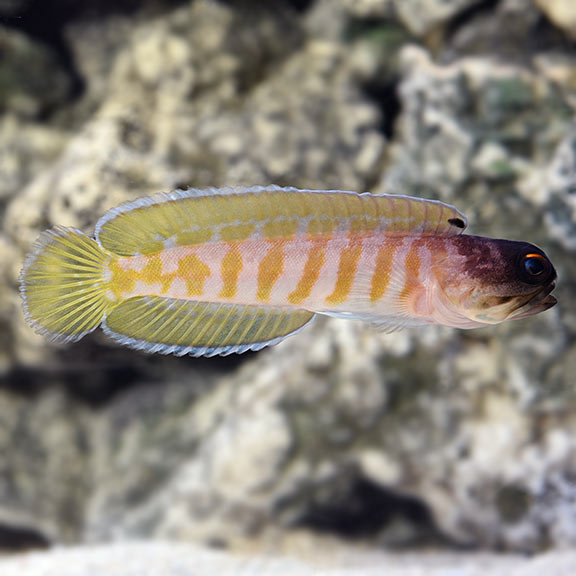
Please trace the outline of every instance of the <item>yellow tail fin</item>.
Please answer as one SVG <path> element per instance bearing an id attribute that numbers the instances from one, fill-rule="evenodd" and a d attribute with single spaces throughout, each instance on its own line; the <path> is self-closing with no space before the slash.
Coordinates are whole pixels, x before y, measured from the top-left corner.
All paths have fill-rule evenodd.
<path id="1" fill-rule="evenodd" d="M 24 302 L 24 309 L 27 320 L 35 330 L 55 341 L 64 342 L 76 341 L 99 326 L 107 310 L 113 303 L 107 297 L 108 282 L 104 276 L 105 266 L 110 257 L 96 242 L 78 230 L 70 228 L 56 227 L 41 234 L 26 261 L 20 276 L 20 289 Z"/>

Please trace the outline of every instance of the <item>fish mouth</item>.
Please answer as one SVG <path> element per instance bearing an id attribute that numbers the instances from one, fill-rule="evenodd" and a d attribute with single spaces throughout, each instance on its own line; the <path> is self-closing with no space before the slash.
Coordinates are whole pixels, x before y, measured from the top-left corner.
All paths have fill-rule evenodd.
<path id="1" fill-rule="evenodd" d="M 557 298 L 551 294 L 556 285 L 556 281 L 552 281 L 546 288 L 540 290 L 527 301 L 522 303 L 509 315 L 509 319 L 517 319 L 529 317 L 549 309 L 557 304 Z"/>

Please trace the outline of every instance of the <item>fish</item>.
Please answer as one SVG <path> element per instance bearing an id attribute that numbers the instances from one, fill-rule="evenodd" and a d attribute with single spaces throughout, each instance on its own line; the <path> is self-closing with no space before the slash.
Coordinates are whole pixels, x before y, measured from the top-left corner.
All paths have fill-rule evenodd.
<path id="1" fill-rule="evenodd" d="M 175 355 L 214 356 L 262 349 L 302 330 L 319 315 L 362 320 L 385 332 L 433 324 L 468 329 L 531 316 L 551 308 L 558 302 L 552 294 L 558 274 L 543 250 L 527 242 L 488 238 L 464 234 L 468 220 L 458 209 L 442 202 L 394 194 L 376 194 L 334 190 L 306 190 L 268 186 L 179 190 L 129 201 L 106 212 L 96 224 L 93 238 L 78 229 L 56 226 L 40 234 L 26 259 L 19 279 L 24 312 L 30 326 L 53 342 L 75 342 L 99 327 L 115 341 L 139 350 Z"/>

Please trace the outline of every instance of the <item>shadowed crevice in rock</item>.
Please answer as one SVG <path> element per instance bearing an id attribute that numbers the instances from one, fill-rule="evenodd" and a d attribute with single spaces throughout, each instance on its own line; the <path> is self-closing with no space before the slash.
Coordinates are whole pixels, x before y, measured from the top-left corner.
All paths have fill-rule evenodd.
<path id="1" fill-rule="evenodd" d="M 17 527 L 0 524 L 0 551 L 11 551 L 11 552 L 35 549 L 44 549 L 49 548 L 51 544 L 49 540 L 45 535 L 38 531 L 30 528 Z"/>
<path id="2" fill-rule="evenodd" d="M 84 91 L 85 83 L 77 69 L 72 51 L 64 36 L 64 29 L 72 16 L 72 11 L 62 3 L 47 0 L 34 2 L 28 5 L 24 12 L 19 12 L 2 19 L 3 24 L 13 28 L 36 40 L 45 45 L 54 52 L 63 70 L 70 80 L 68 99 L 74 100 L 80 97 Z M 44 110 L 40 120 L 45 119 L 50 116 L 51 110 Z"/>
<path id="3" fill-rule="evenodd" d="M 478 2 L 464 9 L 453 18 L 451 20 L 448 24 L 447 29 L 449 33 L 459 29 L 476 19 L 478 17 L 482 15 L 488 14 L 495 10 L 498 5 L 502 4 L 502 0 L 479 0 Z"/>
<path id="4" fill-rule="evenodd" d="M 350 540 L 375 539 L 379 542 L 396 547 L 409 546 L 462 546 L 441 533 L 435 522 L 430 510 L 421 500 L 386 489 L 365 477 L 360 476 L 339 493 L 326 495 L 321 502 L 312 505 L 295 524 L 323 533 L 332 534 Z"/>
<path id="5" fill-rule="evenodd" d="M 301 12 L 305 12 L 314 4 L 314 0 L 288 0 L 289 4 L 295 8 L 297 10 Z"/>
<path id="6" fill-rule="evenodd" d="M 400 55 L 402 46 L 407 42 L 414 41 L 414 37 L 401 23 L 385 18 L 380 18 L 369 16 L 351 20 L 345 27 L 343 35 L 352 52 L 356 54 L 355 58 L 358 62 L 357 81 L 362 92 L 377 108 L 380 113 L 380 120 L 377 126 L 388 142 L 394 140 L 396 133 L 396 122 L 402 112 L 401 99 L 398 93 L 401 76 Z"/>
<path id="7" fill-rule="evenodd" d="M 557 29 L 551 21 L 543 14 L 538 20 L 530 36 L 530 38 L 534 45 L 533 52 L 540 52 L 557 50 L 566 52 L 576 52 L 576 41 L 572 40 L 563 32 Z"/>
<path id="8" fill-rule="evenodd" d="M 238 9 L 243 8 L 247 10 L 257 8 L 266 8 L 272 6 L 272 9 L 277 11 L 289 7 L 298 12 L 304 13 L 311 7 L 315 0 L 282 0 L 275 2 L 270 2 L 267 0 L 224 0 L 226 4 Z"/>
<path id="9" fill-rule="evenodd" d="M 295 53 L 303 46 L 305 40 L 297 9 L 287 0 L 282 0 L 272 3 L 261 0 L 229 0 L 227 3 L 234 8 L 234 34 L 226 40 L 233 54 L 242 54 L 243 65 L 237 76 L 237 89 L 240 96 L 245 95 L 262 83 L 267 81 L 282 63 Z M 257 30 L 254 26 L 254 22 L 263 23 Z"/>
<path id="10" fill-rule="evenodd" d="M 122 0 L 118 1 L 102 0 L 90 0 L 86 2 L 75 2 L 71 0 L 34 0 L 23 6 L 21 10 L 10 10 L 8 14 L 0 14 L 0 23 L 17 30 L 46 46 L 55 53 L 63 70 L 70 79 L 68 99 L 73 102 L 82 96 L 86 87 L 86 81 L 79 70 L 75 61 L 75 56 L 66 36 L 66 28 L 71 22 L 86 20 L 98 20 L 114 14 L 132 14 L 138 11 L 148 11 L 152 14 L 169 11 L 187 0 L 144 0 Z M 38 119 L 42 121 L 50 117 L 53 111 L 46 108 Z"/>
<path id="11" fill-rule="evenodd" d="M 101 409 L 111 404 L 121 395 L 129 390 L 151 384 L 161 386 L 166 372 L 187 378 L 196 373 L 201 374 L 203 380 L 234 373 L 246 362 L 254 359 L 260 352 L 248 352 L 244 354 L 213 358 L 200 358 L 151 355 L 135 351 L 99 345 L 89 340 L 80 343 L 73 348 L 67 347 L 60 349 L 57 355 L 58 361 L 51 365 L 38 369 L 21 366 L 15 366 L 8 372 L 0 377 L 0 389 L 31 399 L 39 396 L 50 389 L 64 388 L 71 399 L 80 404 L 95 409 Z"/>
<path id="12" fill-rule="evenodd" d="M 396 122 L 401 113 L 401 102 L 397 92 L 398 88 L 398 79 L 380 83 L 369 83 L 364 86 L 364 92 L 378 107 L 381 111 L 381 120 L 379 128 L 388 141 L 394 139 L 396 128 Z"/>
<path id="13" fill-rule="evenodd" d="M 0 389 L 24 398 L 30 399 L 39 398 L 49 390 L 56 390 L 64 388 L 71 399 L 81 405 L 96 409 L 104 407 L 115 399 L 121 393 L 146 381 L 147 375 L 144 369 L 133 364 L 124 364 L 118 363 L 102 365 L 98 367 L 90 366 L 77 358 L 77 362 L 48 367 L 43 370 L 38 370 L 20 366 L 16 366 L 0 378 Z"/>
<path id="14" fill-rule="evenodd" d="M 483 0 L 460 13 L 448 23 L 446 32 L 448 61 L 456 54 L 491 54 L 502 61 L 515 62 L 529 67 L 533 65 L 532 58 L 540 52 L 569 52 L 575 49 L 576 45 L 567 35 L 557 28 L 538 8 L 535 4 L 525 5 L 504 0 Z"/>

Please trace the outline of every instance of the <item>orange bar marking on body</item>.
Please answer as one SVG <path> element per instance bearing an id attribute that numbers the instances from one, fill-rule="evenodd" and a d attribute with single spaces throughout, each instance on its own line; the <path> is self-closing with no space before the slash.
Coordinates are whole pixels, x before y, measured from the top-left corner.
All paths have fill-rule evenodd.
<path id="1" fill-rule="evenodd" d="M 148 257 L 148 260 L 142 271 L 136 274 L 136 279 L 150 285 L 160 282 L 162 293 L 165 293 L 169 288 L 177 273 L 164 274 L 163 271 L 162 261 L 160 255 L 156 255 Z"/>
<path id="2" fill-rule="evenodd" d="M 408 296 L 413 288 L 418 277 L 418 276 L 422 262 L 418 253 L 419 243 L 412 241 L 405 259 L 405 283 L 403 289 L 400 294 L 400 298 L 404 298 Z"/>
<path id="3" fill-rule="evenodd" d="M 374 270 L 372 277 L 370 297 L 371 302 L 377 301 L 383 297 L 387 290 L 389 285 L 396 251 L 396 246 L 392 245 L 386 245 L 378 248 Z"/>
<path id="4" fill-rule="evenodd" d="M 282 273 L 284 268 L 284 251 L 281 243 L 275 243 L 259 263 L 257 285 L 257 296 L 258 300 L 265 302 L 269 300 L 273 287 Z"/>
<path id="5" fill-rule="evenodd" d="M 333 292 L 326 299 L 326 303 L 331 304 L 341 304 L 345 302 L 350 293 L 357 271 L 359 260 L 362 254 L 362 244 L 358 243 L 353 243 L 341 251 L 336 283 Z"/>
<path id="6" fill-rule="evenodd" d="M 193 253 L 180 258 L 178 265 L 178 276 L 186 281 L 187 287 L 188 295 L 193 296 L 202 295 L 205 281 L 211 272 L 209 267 Z"/>
<path id="7" fill-rule="evenodd" d="M 137 273 L 138 280 L 140 280 L 147 284 L 151 284 L 160 281 L 162 274 L 162 265 L 160 255 L 148 257 L 145 265 L 142 269 L 141 272 Z"/>
<path id="8" fill-rule="evenodd" d="M 238 285 L 238 281 L 240 273 L 243 267 L 242 255 L 238 247 L 232 246 L 223 258 L 221 264 L 221 274 L 223 285 L 219 295 L 220 298 L 230 299 L 236 296 Z"/>
<path id="9" fill-rule="evenodd" d="M 320 276 L 321 270 L 326 261 L 326 249 L 325 251 L 326 240 L 311 243 L 302 275 L 295 290 L 289 294 L 287 298 L 290 303 L 295 304 L 300 304 L 309 297 L 313 288 Z"/>

